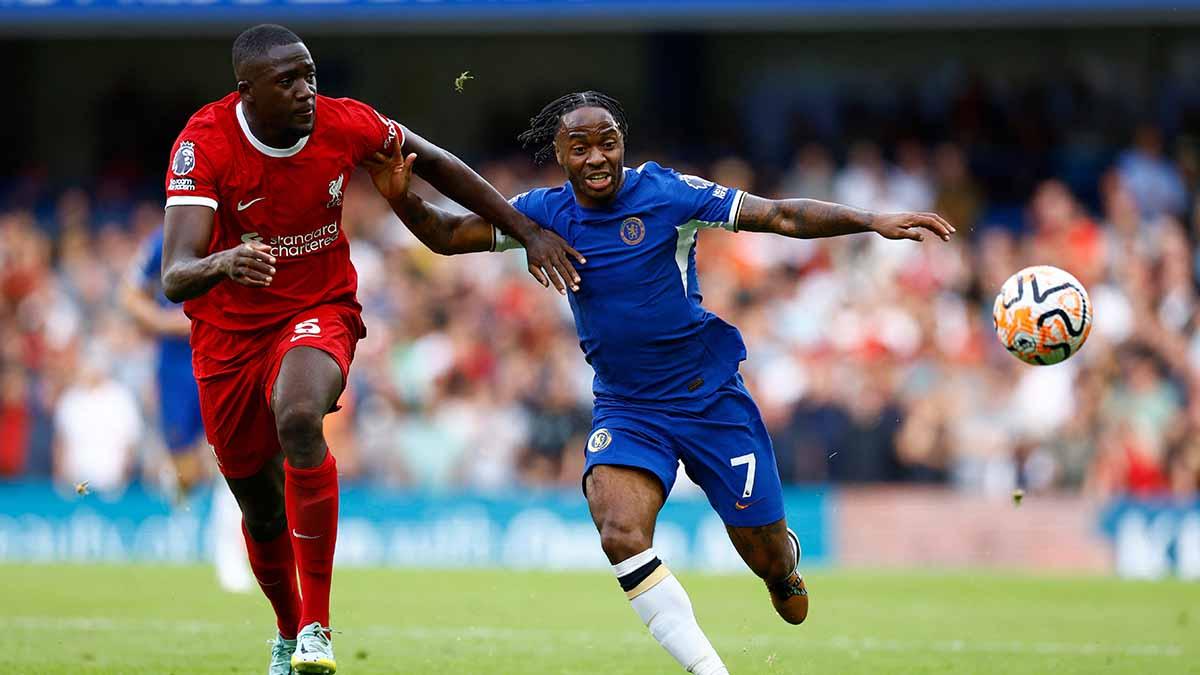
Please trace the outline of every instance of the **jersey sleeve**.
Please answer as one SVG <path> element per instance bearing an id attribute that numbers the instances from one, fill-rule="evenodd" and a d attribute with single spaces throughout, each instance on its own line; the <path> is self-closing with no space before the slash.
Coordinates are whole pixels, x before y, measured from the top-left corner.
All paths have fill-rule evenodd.
<path id="1" fill-rule="evenodd" d="M 222 135 L 211 127 L 203 124 L 189 123 L 173 145 L 165 183 L 167 200 L 166 206 L 200 205 L 209 207 L 216 211 L 220 200 L 219 181 L 229 157 Z"/>
<path id="2" fill-rule="evenodd" d="M 371 106 L 353 99 L 341 99 L 346 106 L 349 133 L 355 154 L 355 164 L 368 158 L 375 152 L 391 153 L 394 142 L 404 146 L 404 131 L 401 124 L 381 114 Z"/>
<path id="3" fill-rule="evenodd" d="M 552 219 L 548 217 L 545 201 L 546 189 L 542 188 L 522 193 L 510 199 L 509 203 L 518 211 L 545 229 L 554 230 Z M 499 252 L 522 247 L 520 242 L 508 236 L 493 225 L 493 251 Z"/>
<path id="4" fill-rule="evenodd" d="M 736 232 L 738 212 L 745 194 L 742 190 L 726 187 L 697 176 L 681 174 L 673 170 L 659 168 L 663 173 L 662 178 L 673 201 L 683 209 L 682 218 L 685 222 L 696 221 L 701 227 L 720 228 Z"/>

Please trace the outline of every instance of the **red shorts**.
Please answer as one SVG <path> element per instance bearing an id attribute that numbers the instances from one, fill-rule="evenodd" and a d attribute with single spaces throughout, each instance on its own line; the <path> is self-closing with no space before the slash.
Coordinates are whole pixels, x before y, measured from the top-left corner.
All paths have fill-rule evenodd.
<path id="1" fill-rule="evenodd" d="M 256 331 L 240 332 L 224 331 L 203 322 L 194 322 L 192 331 L 193 363 L 199 391 L 201 413 L 208 441 L 213 446 L 222 475 L 230 478 L 245 478 L 253 475 L 281 452 L 271 402 L 272 390 L 286 352 L 295 347 L 312 347 L 326 352 L 338 363 L 345 383 L 358 340 L 366 335 L 357 307 L 338 303 L 320 305 L 302 312 L 280 325 Z"/>

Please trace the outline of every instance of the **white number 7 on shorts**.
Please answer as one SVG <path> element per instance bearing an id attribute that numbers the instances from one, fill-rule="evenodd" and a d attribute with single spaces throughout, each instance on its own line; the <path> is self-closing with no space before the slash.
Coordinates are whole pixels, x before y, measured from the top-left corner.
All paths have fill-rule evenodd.
<path id="1" fill-rule="evenodd" d="M 752 494 L 755 476 L 756 459 L 753 453 L 747 454 L 732 458 L 730 461 L 732 467 L 736 467 L 742 465 L 747 465 L 747 476 L 742 498 L 748 498 Z"/>

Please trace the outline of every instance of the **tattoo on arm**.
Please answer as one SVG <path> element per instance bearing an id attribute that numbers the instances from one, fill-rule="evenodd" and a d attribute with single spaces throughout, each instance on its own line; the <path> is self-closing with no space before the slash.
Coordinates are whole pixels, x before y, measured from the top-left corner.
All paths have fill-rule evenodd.
<path id="1" fill-rule="evenodd" d="M 415 152 L 419 155 L 413 171 L 444 195 L 475 213 L 502 231 L 524 243 L 540 233 L 540 228 L 516 211 L 498 191 L 455 155 L 429 142 L 410 130 L 406 129 L 404 152 Z"/>
<path id="2" fill-rule="evenodd" d="M 795 238 L 821 238 L 870 231 L 875 217 L 874 213 L 839 204 L 809 199 L 769 200 L 747 194 L 739 212 L 737 225 L 740 230 L 769 232 Z"/>
<path id="3" fill-rule="evenodd" d="M 393 210 L 415 236 L 433 252 L 445 255 L 489 250 L 493 243 L 493 232 L 491 226 L 474 214 L 463 216 L 453 214 L 426 202 L 414 193 L 409 192 L 403 201 L 391 204 Z"/>

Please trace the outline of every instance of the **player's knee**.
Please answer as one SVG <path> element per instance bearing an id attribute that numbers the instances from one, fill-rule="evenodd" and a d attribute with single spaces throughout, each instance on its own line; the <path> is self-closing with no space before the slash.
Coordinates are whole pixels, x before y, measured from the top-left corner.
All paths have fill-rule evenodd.
<path id="1" fill-rule="evenodd" d="M 276 412 L 276 425 L 280 443 L 289 459 L 295 464 L 297 459 L 304 459 L 306 454 L 320 454 L 324 450 L 322 421 L 324 413 L 312 404 L 288 404 Z"/>
<path id="2" fill-rule="evenodd" d="M 285 513 L 274 514 L 266 517 L 257 514 L 243 513 L 243 520 L 247 533 L 255 542 L 267 542 L 273 540 L 285 532 L 287 528 L 287 521 Z"/>
<path id="3" fill-rule="evenodd" d="M 652 544 L 651 536 L 637 527 L 630 524 L 617 521 L 608 521 L 603 523 L 600 528 L 600 536 L 602 548 L 611 561 L 618 562 L 629 558 L 650 548 Z"/>

